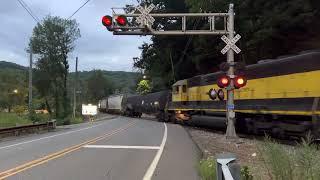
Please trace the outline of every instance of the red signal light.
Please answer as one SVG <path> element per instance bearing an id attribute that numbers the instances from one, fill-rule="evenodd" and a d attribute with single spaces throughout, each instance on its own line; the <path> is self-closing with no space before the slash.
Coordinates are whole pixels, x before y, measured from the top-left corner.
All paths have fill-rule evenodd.
<path id="1" fill-rule="evenodd" d="M 107 15 L 105 16 L 103 16 L 102 19 L 102 23 L 105 27 L 110 28 L 112 25 L 112 17 Z"/>
<path id="2" fill-rule="evenodd" d="M 226 76 L 223 76 L 219 78 L 217 82 L 217 84 L 220 88 L 224 88 L 228 86 L 229 86 L 230 82 L 230 78 Z"/>
<path id="3" fill-rule="evenodd" d="M 222 84 L 224 85 L 228 84 L 229 80 L 226 78 L 222 78 L 221 81 Z"/>
<path id="4" fill-rule="evenodd" d="M 124 16 L 118 16 L 116 19 L 116 23 L 117 21 L 118 25 L 123 26 L 127 25 L 127 18 Z"/>
<path id="5" fill-rule="evenodd" d="M 234 85 L 236 89 L 238 89 L 245 86 L 247 82 L 246 78 L 239 76 L 237 76 L 234 80 Z"/>
<path id="6" fill-rule="evenodd" d="M 244 84 L 244 79 L 240 78 L 238 78 L 236 82 L 237 84 L 242 85 Z"/>

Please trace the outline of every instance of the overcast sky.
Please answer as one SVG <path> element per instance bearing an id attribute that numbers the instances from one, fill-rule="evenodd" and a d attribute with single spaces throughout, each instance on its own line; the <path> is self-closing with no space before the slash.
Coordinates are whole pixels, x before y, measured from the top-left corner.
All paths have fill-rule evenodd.
<path id="1" fill-rule="evenodd" d="M 79 56 L 79 70 L 90 70 L 95 69 L 132 71 L 133 57 L 141 56 L 138 47 L 144 42 L 149 42 L 149 37 L 131 36 L 114 36 L 102 26 L 101 21 L 102 15 L 111 14 L 111 7 L 123 7 L 127 4 L 136 4 L 136 0 L 92 0 L 82 8 L 74 17 L 80 25 L 81 38 L 76 41 L 76 50 L 69 55 L 69 62 L 71 66 L 70 70 L 74 72 L 75 57 Z M 1 24 L 0 35 L 0 61 L 4 60 L 27 66 L 29 56 L 25 51 L 34 26 L 37 24 L 20 4 L 17 0 L 1 0 L 0 7 L 0 20 Z M 83 4 L 87 0 L 24 0 L 38 18 L 41 19 L 47 15 L 58 16 L 65 18 L 69 17 L 73 12 Z"/>

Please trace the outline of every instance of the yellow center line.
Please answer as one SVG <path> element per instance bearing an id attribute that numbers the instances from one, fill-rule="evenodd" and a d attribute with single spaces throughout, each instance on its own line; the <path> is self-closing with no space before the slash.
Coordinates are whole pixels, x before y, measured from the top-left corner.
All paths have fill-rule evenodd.
<path id="1" fill-rule="evenodd" d="M 41 158 L 37 159 L 31 161 L 18 166 L 14 168 L 9 169 L 0 173 L 0 180 L 2 180 L 6 178 L 14 175 L 18 173 L 47 162 L 54 159 L 58 158 L 67 154 L 75 151 L 81 148 L 86 145 L 92 144 L 100 140 L 102 140 L 110 137 L 126 130 L 130 127 L 137 123 L 135 122 L 137 121 L 133 121 L 121 127 L 103 135 L 92 139 L 74 146 L 66 148 L 62 150 L 45 156 Z"/>

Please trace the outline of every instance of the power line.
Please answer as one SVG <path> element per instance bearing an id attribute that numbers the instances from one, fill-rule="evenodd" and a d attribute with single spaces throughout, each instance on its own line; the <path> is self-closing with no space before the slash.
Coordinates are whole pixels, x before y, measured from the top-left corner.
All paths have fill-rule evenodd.
<path id="1" fill-rule="evenodd" d="M 68 19 L 70 19 L 83 7 L 91 0 L 87 0 L 84 4 L 79 7 Z"/>
<path id="2" fill-rule="evenodd" d="M 28 6 L 23 0 L 17 0 L 20 4 L 28 13 L 37 23 L 40 23 L 40 21 Z"/>
<path id="3" fill-rule="evenodd" d="M 17 0 L 20 4 L 28 13 L 35 21 L 39 23 L 39 19 L 38 19 L 27 5 L 23 0 Z"/>
<path id="4" fill-rule="evenodd" d="M 36 12 L 35 14 L 24 0 L 21 0 L 21 1 L 25 6 L 33 15 L 37 20 L 39 22 L 40 22 L 40 18 L 39 20 L 38 16 L 36 16 Z"/>

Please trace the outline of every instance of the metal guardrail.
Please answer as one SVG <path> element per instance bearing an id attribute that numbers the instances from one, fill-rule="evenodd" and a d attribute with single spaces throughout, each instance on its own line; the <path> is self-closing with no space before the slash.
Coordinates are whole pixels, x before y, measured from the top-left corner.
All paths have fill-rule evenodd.
<path id="1" fill-rule="evenodd" d="M 52 120 L 45 123 L 36 124 L 21 126 L 12 127 L 0 129 L 0 135 L 7 135 L 12 134 L 16 136 L 24 132 L 31 132 L 29 131 L 35 132 L 33 131 L 47 130 L 49 131 L 56 128 L 56 120 Z"/>
<path id="2" fill-rule="evenodd" d="M 226 154 L 219 154 L 215 157 L 217 157 L 217 180 L 240 180 L 240 166 L 236 161 L 236 157 L 234 154 L 228 153 L 224 153 Z"/>

